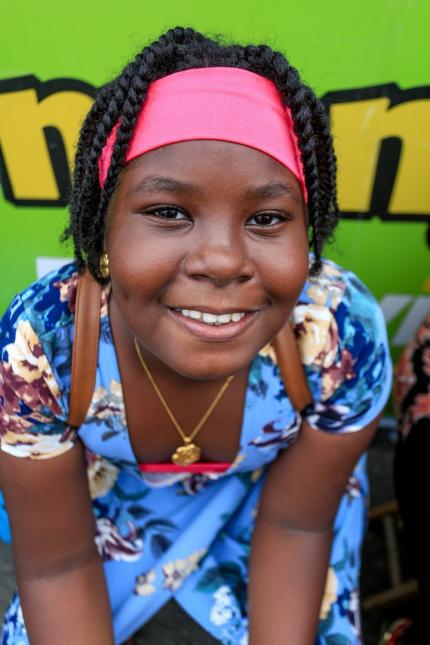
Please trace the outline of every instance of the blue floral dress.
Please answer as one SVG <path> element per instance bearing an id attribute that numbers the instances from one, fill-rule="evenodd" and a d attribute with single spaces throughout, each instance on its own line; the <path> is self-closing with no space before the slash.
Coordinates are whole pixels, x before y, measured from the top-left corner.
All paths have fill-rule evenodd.
<path id="1" fill-rule="evenodd" d="M 52 459 L 70 449 L 79 436 L 86 448 L 88 477 L 96 525 L 95 541 L 103 562 L 110 596 L 116 642 L 123 642 L 155 614 L 172 597 L 221 644 L 247 644 L 247 584 L 250 541 L 267 466 L 296 439 L 301 420 L 284 391 L 272 349 L 266 346 L 255 358 L 250 369 L 239 452 L 229 470 L 221 474 L 142 474 L 139 470 L 126 428 L 124 402 L 119 371 L 108 315 L 108 289 L 102 294 L 101 331 L 95 390 L 87 417 L 77 434 L 67 424 L 74 308 L 77 282 L 76 266 L 72 263 L 38 281 L 15 298 L 0 324 L 0 423 L 1 449 L 21 459 Z M 307 422 L 318 431 L 341 433 L 360 431 L 383 409 L 391 388 L 391 367 L 383 318 L 375 300 L 353 274 L 326 260 L 321 276 L 306 283 L 292 315 L 296 336 L 314 401 L 307 413 Z M 331 557 L 316 643 L 322 645 L 361 644 L 359 616 L 358 580 L 367 490 L 364 457 L 351 475 L 336 517 Z M 2 645 L 28 645 L 18 595 L 14 596 L 4 619 Z"/>

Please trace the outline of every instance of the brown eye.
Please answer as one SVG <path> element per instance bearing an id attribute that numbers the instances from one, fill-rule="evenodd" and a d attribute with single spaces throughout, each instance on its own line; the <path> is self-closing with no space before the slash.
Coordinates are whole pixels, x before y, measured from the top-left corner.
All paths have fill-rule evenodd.
<path id="1" fill-rule="evenodd" d="M 279 223 L 285 219 L 279 215 L 274 213 L 266 212 L 267 213 L 262 213 L 255 215 L 248 220 L 248 223 L 255 226 L 266 227 L 273 226 Z"/>
<path id="2" fill-rule="evenodd" d="M 146 211 L 147 214 L 153 215 L 162 219 L 178 221 L 189 219 L 186 214 L 177 208 L 172 206 L 157 206 Z"/>

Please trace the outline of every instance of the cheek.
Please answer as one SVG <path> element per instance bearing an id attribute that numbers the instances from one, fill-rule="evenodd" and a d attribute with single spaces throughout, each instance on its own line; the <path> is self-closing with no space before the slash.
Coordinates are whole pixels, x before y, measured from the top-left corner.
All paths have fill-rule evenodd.
<path id="1" fill-rule="evenodd" d="M 119 296 L 129 301 L 136 299 L 140 300 L 150 297 L 164 289 L 176 275 L 180 260 L 179 254 L 172 253 L 172 249 L 167 248 L 167 244 L 161 244 L 152 236 L 142 233 L 137 226 L 134 230 L 118 231 L 107 240 L 106 246 L 109 257 L 112 284 Z"/>
<path id="2" fill-rule="evenodd" d="M 262 267 L 262 277 L 266 290 L 274 300 L 284 302 L 287 306 L 295 302 L 299 295 L 308 276 L 308 244 L 306 236 L 301 236 L 301 239 L 289 240 L 286 243 L 277 245 L 270 254 L 266 255 L 265 261 Z"/>
<path id="3" fill-rule="evenodd" d="M 142 306 L 147 307 L 150 302 L 158 299 L 172 279 L 171 264 L 166 262 L 165 254 L 161 253 L 146 243 L 141 243 L 135 237 L 124 243 L 120 237 L 116 237 L 115 242 L 107 246 L 107 251 L 109 255 L 109 265 L 111 277 L 112 291 L 123 314 L 128 318 L 134 318 L 137 314 L 141 315 Z"/>

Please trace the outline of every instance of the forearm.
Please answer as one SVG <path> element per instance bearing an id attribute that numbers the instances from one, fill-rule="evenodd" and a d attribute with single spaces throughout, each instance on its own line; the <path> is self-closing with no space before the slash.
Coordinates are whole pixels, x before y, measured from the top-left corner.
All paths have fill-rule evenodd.
<path id="1" fill-rule="evenodd" d="M 332 535 L 331 531 L 323 532 L 302 531 L 292 530 L 259 518 L 254 534 L 251 551 L 249 595 L 250 645 L 284 645 L 288 643 L 296 645 L 313 645 L 315 641 L 319 614 L 326 576 Z"/>
<path id="2" fill-rule="evenodd" d="M 31 645 L 79 645 L 113 645 L 114 641 L 111 616 L 108 595 L 102 565 L 98 555 L 95 551 L 86 561 L 78 566 L 70 566 L 66 570 L 53 572 L 49 575 L 28 577 L 18 572 L 19 589 L 25 622 Z"/>

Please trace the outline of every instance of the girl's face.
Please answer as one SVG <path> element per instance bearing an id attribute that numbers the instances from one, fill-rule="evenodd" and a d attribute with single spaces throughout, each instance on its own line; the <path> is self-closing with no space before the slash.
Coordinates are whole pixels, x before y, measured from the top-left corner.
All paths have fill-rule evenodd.
<path id="1" fill-rule="evenodd" d="M 249 364 L 258 351 L 274 337 L 286 321 L 304 284 L 308 268 L 308 250 L 305 208 L 298 182 L 290 171 L 264 153 L 241 145 L 215 141 L 192 141 L 170 145 L 145 154 L 128 164 L 122 172 L 109 208 L 106 250 L 109 255 L 113 300 L 131 340 L 135 336 L 146 354 L 183 376 L 196 379 L 219 378 L 237 372 Z"/>

